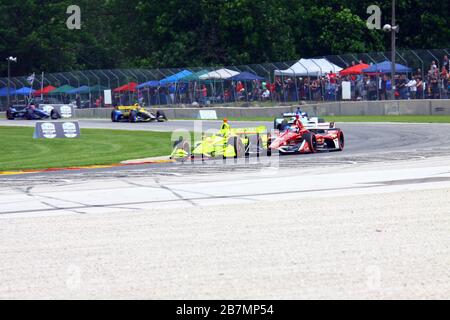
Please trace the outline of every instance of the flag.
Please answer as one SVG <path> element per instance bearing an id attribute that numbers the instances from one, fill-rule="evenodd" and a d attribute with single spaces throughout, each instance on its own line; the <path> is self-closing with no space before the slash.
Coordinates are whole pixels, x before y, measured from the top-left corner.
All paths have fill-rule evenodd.
<path id="1" fill-rule="evenodd" d="M 27 78 L 28 83 L 31 85 L 33 84 L 35 77 L 35 73 L 34 73 L 28 77 Z"/>

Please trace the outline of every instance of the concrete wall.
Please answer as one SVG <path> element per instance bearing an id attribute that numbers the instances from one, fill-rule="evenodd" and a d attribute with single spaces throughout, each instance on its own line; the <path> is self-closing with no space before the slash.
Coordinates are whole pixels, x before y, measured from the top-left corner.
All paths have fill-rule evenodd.
<path id="1" fill-rule="evenodd" d="M 325 116 L 354 115 L 450 115 L 450 99 L 444 100 L 407 100 L 385 101 L 354 101 L 332 102 L 325 102 L 317 104 L 306 104 L 300 105 L 301 109 L 307 112 L 311 115 Z M 255 117 L 273 117 L 281 115 L 284 112 L 294 112 L 298 106 L 261 107 L 260 108 L 251 106 L 247 107 L 237 107 L 231 106 L 223 107 L 207 108 L 179 107 L 175 108 L 167 107 L 160 107 L 159 109 L 164 111 L 169 119 L 198 118 L 198 110 L 216 110 L 219 119 L 226 117 L 232 118 Z M 100 109 L 75 109 L 75 118 L 100 118 L 109 119 L 112 109 L 110 108 L 102 108 Z M 5 118 L 5 113 L 0 111 L 0 118 Z M 153 108 L 149 109 L 153 111 L 157 110 Z"/>

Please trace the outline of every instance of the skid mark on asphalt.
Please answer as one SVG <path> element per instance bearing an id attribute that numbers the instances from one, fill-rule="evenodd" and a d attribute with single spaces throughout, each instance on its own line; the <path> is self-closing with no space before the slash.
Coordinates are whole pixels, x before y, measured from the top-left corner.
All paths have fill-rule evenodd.
<path id="1" fill-rule="evenodd" d="M 235 195 L 230 196 L 228 195 L 211 196 L 194 198 L 184 198 L 178 194 L 177 199 L 163 200 L 142 201 L 118 203 L 113 203 L 101 205 L 91 205 L 88 207 L 82 206 L 57 209 L 35 209 L 0 212 L 0 215 L 40 212 L 64 210 L 91 208 L 112 208 L 122 206 L 127 206 L 148 204 L 165 203 L 188 202 L 195 206 L 199 206 L 192 201 L 207 200 L 232 199 L 241 199 L 262 196 L 272 196 L 288 194 L 297 194 L 313 192 L 333 191 L 359 189 L 367 189 L 382 186 L 380 183 L 379 185 L 361 186 L 317 189 L 299 190 L 273 192 L 249 194 Z"/>
<path id="2" fill-rule="evenodd" d="M 198 205 L 190 199 L 185 198 L 181 195 L 172 189 L 162 184 L 158 178 L 155 178 L 154 180 L 158 185 L 161 188 L 168 191 L 178 198 L 178 199 L 186 202 L 190 204 L 195 207 L 199 206 Z"/>
<path id="3" fill-rule="evenodd" d="M 52 209 L 49 211 L 59 211 L 66 210 L 74 213 L 81 214 L 87 214 L 87 212 L 76 209 L 91 208 L 96 206 L 80 202 L 64 199 L 52 196 L 44 195 L 40 195 L 32 193 L 32 189 L 35 188 L 30 186 L 24 190 L 17 188 L 15 189 L 24 193 L 28 196 L 32 198 L 40 198 L 49 200 L 53 200 L 75 204 L 79 205 L 79 207 L 63 207 L 57 206 L 51 203 L 41 199 L 37 199 L 40 203 L 47 206 Z M 123 206 L 102 206 L 102 207 L 114 209 L 118 209 L 135 210 L 135 208 Z"/>

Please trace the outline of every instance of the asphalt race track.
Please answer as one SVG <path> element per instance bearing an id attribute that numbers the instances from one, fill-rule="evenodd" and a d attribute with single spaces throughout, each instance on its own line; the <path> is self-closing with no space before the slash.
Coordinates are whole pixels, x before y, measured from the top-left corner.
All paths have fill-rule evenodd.
<path id="1" fill-rule="evenodd" d="M 311 155 L 277 156 L 224 161 L 217 160 L 129 166 L 101 169 L 4 176 L 0 176 L 0 298 L 133 298 L 214 299 L 381 298 L 448 298 L 450 294 L 450 237 L 450 124 L 337 124 L 345 132 L 346 146 L 344 152 L 328 152 Z M 193 121 L 133 124 L 94 120 L 80 120 L 80 128 L 105 128 L 151 130 L 194 129 Z M 33 122 L 0 120 L 0 125 L 33 125 Z M 203 129 L 218 128 L 221 121 L 204 121 Z M 230 122 L 233 127 L 255 126 L 254 122 Z"/>

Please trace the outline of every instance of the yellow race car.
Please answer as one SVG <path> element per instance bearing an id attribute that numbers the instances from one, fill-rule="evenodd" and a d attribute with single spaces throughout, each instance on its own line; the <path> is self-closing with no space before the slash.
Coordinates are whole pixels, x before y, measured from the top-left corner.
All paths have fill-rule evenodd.
<path id="1" fill-rule="evenodd" d="M 195 142 L 191 149 L 189 142 L 182 138 L 175 142 L 173 151 L 171 155 L 171 159 L 185 159 L 189 157 L 203 156 L 209 158 L 223 157 L 224 158 L 248 156 L 252 153 L 260 153 L 264 150 L 267 150 L 268 138 L 268 133 L 267 128 L 263 126 L 244 128 L 232 128 L 225 119 L 220 129 L 217 133 L 210 136 L 203 136 L 202 140 Z"/>
<path id="2" fill-rule="evenodd" d="M 130 122 L 153 122 L 151 121 L 163 122 L 168 120 L 166 116 L 163 111 L 157 110 L 156 115 L 137 104 L 130 106 L 119 106 L 114 109 L 111 114 L 111 118 L 112 122 L 119 122 L 123 121 Z"/>

